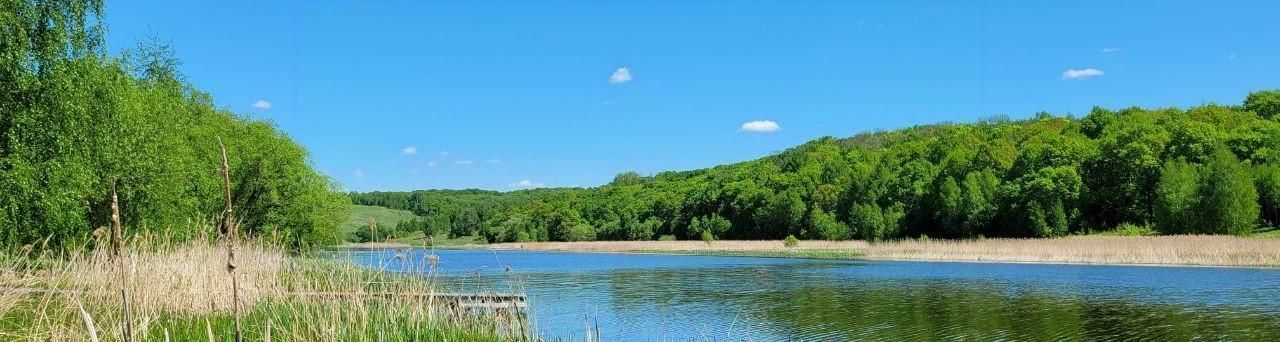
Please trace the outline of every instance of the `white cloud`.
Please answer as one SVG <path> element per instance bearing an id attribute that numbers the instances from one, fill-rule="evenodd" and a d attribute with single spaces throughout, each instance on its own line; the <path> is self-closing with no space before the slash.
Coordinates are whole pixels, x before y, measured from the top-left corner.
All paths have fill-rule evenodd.
<path id="1" fill-rule="evenodd" d="M 450 152 L 446 151 L 441 151 L 440 153 L 439 151 L 439 156 L 444 157 L 448 157 L 450 154 Z"/>
<path id="2" fill-rule="evenodd" d="M 357 169 L 353 171 L 353 176 L 357 178 L 363 178 L 365 175 L 364 171 L 361 169 Z"/>
<path id="3" fill-rule="evenodd" d="M 758 120 L 756 121 L 751 121 L 743 123 L 740 129 L 743 131 L 765 133 L 769 133 L 781 130 L 780 124 L 770 120 Z"/>
<path id="4" fill-rule="evenodd" d="M 1096 76 L 1104 75 L 1104 72 L 1101 70 L 1090 68 L 1084 69 L 1071 69 L 1067 70 L 1062 73 L 1062 79 L 1082 79 L 1091 77 Z"/>
<path id="5" fill-rule="evenodd" d="M 486 160 L 486 163 L 491 164 L 496 164 L 501 163 L 501 160 L 499 159 L 490 159 Z"/>
<path id="6" fill-rule="evenodd" d="M 1110 47 L 1101 49 L 1100 50 L 1101 53 L 1108 54 L 1118 52 L 1122 49 L 1119 48 Z"/>
<path id="7" fill-rule="evenodd" d="M 454 162 L 457 165 L 470 165 L 474 163 L 472 160 L 459 160 Z"/>
<path id="8" fill-rule="evenodd" d="M 545 186 L 543 183 L 539 183 L 531 181 L 532 180 L 521 180 L 521 181 L 509 184 L 508 186 L 514 188 L 541 188 Z"/>
<path id="9" fill-rule="evenodd" d="M 609 80 L 610 84 L 620 84 L 628 82 L 632 80 L 631 73 L 627 67 L 619 67 L 614 71 Z"/>
<path id="10" fill-rule="evenodd" d="M 438 165 L 439 164 L 435 161 L 429 161 L 427 164 L 428 167 L 437 167 Z"/>
<path id="11" fill-rule="evenodd" d="M 260 99 L 251 104 L 251 108 L 262 110 L 268 110 L 272 108 L 272 103 L 263 99 Z"/>
<path id="12" fill-rule="evenodd" d="M 403 149 L 402 152 L 403 155 L 413 155 L 417 153 L 417 150 L 415 146 L 408 146 Z"/>

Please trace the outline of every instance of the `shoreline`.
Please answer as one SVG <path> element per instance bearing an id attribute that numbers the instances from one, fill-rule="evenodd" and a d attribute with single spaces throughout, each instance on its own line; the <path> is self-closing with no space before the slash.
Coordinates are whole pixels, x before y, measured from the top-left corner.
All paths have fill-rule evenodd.
<path id="1" fill-rule="evenodd" d="M 793 258 L 839 260 L 946 262 L 1135 266 L 1175 266 L 1273 268 L 1280 267 L 1280 239 L 1219 236 L 1188 235 L 1184 236 L 1076 236 L 1048 239 L 908 240 L 873 243 L 859 240 L 839 241 L 801 241 L 798 246 L 788 248 L 779 240 L 726 240 L 707 243 L 700 241 L 627 241 L 559 242 L 536 242 L 435 246 L 436 249 L 545 251 L 550 252 L 650 254 Z M 373 244 L 347 244 L 336 248 L 351 250 L 402 249 L 418 247 L 402 243 L 377 243 Z"/>

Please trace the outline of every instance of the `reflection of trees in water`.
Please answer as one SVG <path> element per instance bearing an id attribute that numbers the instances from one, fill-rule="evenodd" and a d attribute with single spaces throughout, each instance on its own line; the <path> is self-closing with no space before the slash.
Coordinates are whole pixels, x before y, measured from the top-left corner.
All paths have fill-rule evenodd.
<path id="1" fill-rule="evenodd" d="M 1010 291 L 1006 283 L 968 280 L 932 279 L 841 279 L 815 272 L 800 271 L 784 264 L 752 267 L 708 269 L 627 270 L 608 273 L 608 283 L 613 311 L 653 315 L 676 311 L 695 314 L 680 320 L 681 324 L 728 324 L 740 313 L 734 336 L 777 335 L 784 338 L 886 340 L 1049 340 L 1072 339 L 1111 340 L 1261 339 L 1280 335 L 1280 318 L 1242 308 L 1145 303 L 1123 298 L 1038 293 L 1029 291 Z M 707 326 L 698 328 L 719 333 L 728 330 L 728 326 Z"/>

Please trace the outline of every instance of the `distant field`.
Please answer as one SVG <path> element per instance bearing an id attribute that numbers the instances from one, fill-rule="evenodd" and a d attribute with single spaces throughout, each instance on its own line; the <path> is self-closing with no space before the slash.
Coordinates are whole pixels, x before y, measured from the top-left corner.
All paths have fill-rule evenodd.
<path id="1" fill-rule="evenodd" d="M 343 237 L 347 236 L 352 232 L 359 230 L 367 230 L 370 216 L 375 219 L 379 227 L 388 227 L 393 228 L 400 222 L 412 219 L 418 216 L 407 210 L 390 209 L 378 206 L 354 205 L 348 220 L 343 227 Z M 484 244 L 484 240 L 478 236 L 468 236 L 452 238 L 442 234 L 433 237 L 433 244 L 438 246 L 449 245 Z M 407 232 L 402 235 L 384 241 L 395 246 L 421 246 L 424 239 L 421 233 Z"/>
<path id="2" fill-rule="evenodd" d="M 374 218 L 380 227 L 395 227 L 397 223 L 417 217 L 411 211 L 392 209 L 376 206 L 354 205 L 348 220 L 343 226 L 343 236 L 347 236 L 352 231 L 368 229 L 370 217 Z"/>

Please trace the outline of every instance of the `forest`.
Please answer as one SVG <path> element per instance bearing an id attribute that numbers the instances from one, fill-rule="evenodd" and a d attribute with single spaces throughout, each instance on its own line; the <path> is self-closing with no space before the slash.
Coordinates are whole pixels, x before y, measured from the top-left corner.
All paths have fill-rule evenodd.
<path id="1" fill-rule="evenodd" d="M 218 107 L 211 96 L 192 85 L 183 76 L 173 48 L 152 37 L 116 56 L 105 52 L 102 1 L 20 1 L 0 0 L 0 246 L 15 247 L 38 243 L 54 246 L 77 241 L 90 241 L 89 236 L 109 222 L 112 190 L 118 192 L 122 220 L 130 235 L 161 232 L 168 238 L 178 240 L 217 233 L 200 230 L 214 225 L 225 206 L 219 140 L 226 145 L 235 218 L 245 232 L 295 248 L 335 243 L 339 239 L 338 226 L 345 218 L 349 201 L 332 180 L 314 170 L 305 149 L 271 124 Z"/>
<path id="2" fill-rule="evenodd" d="M 349 193 L 353 203 L 414 211 L 421 218 L 400 223 L 399 232 L 484 236 L 489 242 L 684 239 L 780 239 L 787 236 L 832 240 L 855 239 L 880 240 L 927 236 L 947 238 L 1048 237 L 1105 232 L 1119 228 L 1163 234 L 1250 234 L 1280 226 L 1280 90 L 1248 93 L 1243 105 L 1204 105 L 1188 108 L 1127 108 L 1116 110 L 1095 107 L 1082 118 L 1039 113 L 1028 119 L 990 118 L 971 123 L 942 123 L 858 134 L 849 138 L 824 137 L 757 160 L 696 170 L 658 173 L 650 176 L 624 171 L 608 184 L 593 188 L 559 188 L 513 191 L 455 190 Z"/>

